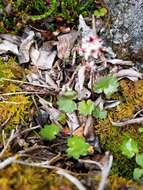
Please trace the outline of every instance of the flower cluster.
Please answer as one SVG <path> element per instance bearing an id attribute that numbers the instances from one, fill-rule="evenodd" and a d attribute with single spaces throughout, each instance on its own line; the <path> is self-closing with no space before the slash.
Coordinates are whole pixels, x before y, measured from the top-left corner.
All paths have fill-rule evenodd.
<path id="1" fill-rule="evenodd" d="M 81 47 L 79 49 L 79 53 L 80 55 L 85 57 L 85 60 L 88 60 L 89 57 L 93 57 L 93 58 L 97 59 L 101 53 L 103 41 L 98 37 L 93 35 L 88 36 L 83 38 L 82 39 Z"/>

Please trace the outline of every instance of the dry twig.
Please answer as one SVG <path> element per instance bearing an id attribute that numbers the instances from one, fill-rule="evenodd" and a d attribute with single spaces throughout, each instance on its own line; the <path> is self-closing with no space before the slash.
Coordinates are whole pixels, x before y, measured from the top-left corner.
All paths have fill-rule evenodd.
<path id="1" fill-rule="evenodd" d="M 0 158 L 1 158 L 8 147 L 13 139 L 15 131 L 16 130 L 12 130 L 11 133 L 11 134 L 8 140 L 7 141 L 7 142 L 0 154 Z"/>

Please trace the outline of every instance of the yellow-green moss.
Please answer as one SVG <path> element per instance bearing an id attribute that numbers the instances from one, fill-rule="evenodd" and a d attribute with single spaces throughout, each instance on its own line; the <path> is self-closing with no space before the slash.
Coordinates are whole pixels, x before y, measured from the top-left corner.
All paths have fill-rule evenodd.
<path id="1" fill-rule="evenodd" d="M 105 120 L 101 121 L 100 120 L 96 126 L 95 124 L 95 131 L 97 135 L 98 135 L 100 139 L 101 147 L 105 150 L 106 150 L 110 151 L 113 155 L 114 159 L 112 168 L 111 172 L 113 175 L 117 175 L 127 177 L 125 178 L 131 179 L 133 176 L 133 170 L 136 166 L 136 163 L 134 159 L 129 159 L 122 155 L 121 152 L 120 146 L 125 136 L 129 136 L 135 139 L 137 142 L 139 146 L 140 151 L 142 151 L 143 149 L 143 138 L 139 132 L 138 131 L 139 125 L 126 126 L 122 127 L 113 127 L 108 119 Z"/>
<path id="2" fill-rule="evenodd" d="M 136 163 L 134 159 L 129 159 L 122 155 L 121 153 L 120 146 L 123 140 L 124 136 L 128 136 L 136 140 L 139 146 L 139 149 L 141 153 L 143 149 L 143 137 L 139 132 L 138 130 L 141 125 L 139 124 L 130 125 L 122 127 L 118 127 L 112 126 L 109 119 L 107 118 L 108 119 L 98 121 L 96 125 L 95 126 L 95 131 L 98 136 L 99 136 L 101 145 L 104 149 L 105 150 L 110 150 L 114 157 L 114 160 L 111 173 L 114 175 L 116 174 L 120 176 L 123 176 L 127 178 L 132 178 L 133 169 L 136 167 Z M 133 82 L 126 80 L 122 80 L 120 83 L 120 91 L 123 95 L 119 94 L 117 99 L 122 100 L 121 104 L 114 108 L 108 112 L 108 116 L 114 121 L 121 121 L 127 119 L 131 119 L 134 114 L 139 110 L 143 108 L 143 80 L 138 80 L 140 81 Z M 117 93 L 116 96 L 117 98 Z"/>
<path id="3" fill-rule="evenodd" d="M 1 125 L 7 118 L 10 118 L 8 123 L 5 127 L 5 128 L 9 127 L 7 128 L 11 129 L 15 127 L 19 124 L 22 123 L 26 123 L 26 122 L 28 118 L 28 111 L 29 113 L 31 103 L 29 97 L 27 97 L 23 95 L 17 95 L 15 96 L 11 96 L 6 99 L 6 101 L 0 102 L 0 121 Z"/>
<path id="4" fill-rule="evenodd" d="M 6 78 L 7 79 L 13 80 L 14 79 L 19 80 L 23 80 L 24 78 L 24 69 L 18 65 L 14 58 L 11 57 L 8 61 L 9 62 L 3 62 L 0 58 L 0 91 L 2 95 L 1 94 L 0 109 L 0 125 L 4 123 L 7 119 L 9 120 L 5 126 L 4 127 L 4 128 L 6 131 L 7 132 L 16 127 L 17 125 L 22 124 L 26 124 L 28 120 L 29 116 L 29 112 L 31 108 L 32 101 L 30 100 L 30 96 L 25 95 L 27 94 L 20 95 L 16 94 L 10 95 L 4 95 L 2 94 L 10 93 L 14 93 L 18 92 L 23 91 L 20 87 L 19 83 L 13 83 L 12 81 L 2 80 Z"/>
<path id="5" fill-rule="evenodd" d="M 38 189 L 45 190 L 59 190 L 59 188 L 69 190 L 74 190 L 74 188 L 72 184 L 64 178 L 51 172 L 46 169 L 30 167 L 26 166 L 21 166 L 16 164 L 12 164 L 12 165 L 2 170 L 0 170 L 0 190 L 40 190 Z"/>

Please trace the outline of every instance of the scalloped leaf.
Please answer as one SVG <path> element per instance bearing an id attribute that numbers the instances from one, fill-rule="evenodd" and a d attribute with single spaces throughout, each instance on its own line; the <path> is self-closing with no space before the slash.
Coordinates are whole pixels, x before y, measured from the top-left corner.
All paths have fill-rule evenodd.
<path id="1" fill-rule="evenodd" d="M 45 127 L 41 129 L 40 132 L 41 137 L 46 140 L 53 140 L 57 137 L 55 136 L 58 135 L 60 130 L 58 126 L 54 124 L 50 124 L 50 125 L 47 124 L 43 126 Z"/>
<path id="2" fill-rule="evenodd" d="M 88 155 L 88 151 L 90 147 L 91 146 L 87 143 L 86 143 L 84 138 L 77 136 L 73 136 L 69 138 L 68 139 L 68 147 L 67 152 L 69 157 L 73 157 L 75 159 L 79 159 L 80 156 L 84 156 Z"/>
<path id="3" fill-rule="evenodd" d="M 84 101 L 79 102 L 78 107 L 79 113 L 86 116 L 88 115 L 92 115 L 92 113 L 94 109 L 94 103 L 90 100 L 86 100 L 88 101 L 82 100 Z"/>
<path id="4" fill-rule="evenodd" d="M 139 168 L 135 168 L 133 173 L 133 177 L 135 180 L 139 180 L 143 175 L 143 169 Z"/>
<path id="5" fill-rule="evenodd" d="M 139 154 L 137 154 L 136 157 L 136 163 L 143 168 L 143 153 Z"/>
<path id="6" fill-rule="evenodd" d="M 93 116 L 98 119 L 105 119 L 107 116 L 107 111 L 106 110 L 102 110 L 98 107 L 95 107 L 93 111 Z"/>
<path id="7" fill-rule="evenodd" d="M 105 95 L 110 96 L 115 92 L 119 91 L 118 90 L 118 86 L 119 86 L 117 78 L 113 76 L 106 76 L 99 78 L 95 83 L 93 89 L 94 87 L 94 92 L 99 94 L 103 92 L 104 92 Z"/>
<path id="8" fill-rule="evenodd" d="M 57 103 L 59 107 L 60 110 L 66 112 L 70 113 L 74 112 L 77 108 L 77 106 L 75 102 L 71 99 L 69 99 L 65 97 L 60 97 Z"/>
<path id="9" fill-rule="evenodd" d="M 137 152 L 138 154 L 138 145 L 136 141 L 134 139 L 126 137 L 123 141 L 122 146 L 121 144 L 121 148 L 122 154 L 129 158 L 132 158 Z"/>

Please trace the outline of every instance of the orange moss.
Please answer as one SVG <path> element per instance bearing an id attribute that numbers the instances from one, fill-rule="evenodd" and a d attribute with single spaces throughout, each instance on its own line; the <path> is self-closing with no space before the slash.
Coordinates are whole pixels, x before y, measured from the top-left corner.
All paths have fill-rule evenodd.
<path id="1" fill-rule="evenodd" d="M 125 178 L 114 176 L 110 176 L 109 179 L 108 187 L 107 190 L 114 190 L 125 189 L 129 189 L 142 190 L 143 188 L 141 185 L 139 185 L 133 181 L 131 180 L 126 180 Z"/>
<path id="2" fill-rule="evenodd" d="M 140 80 L 133 82 L 127 80 L 123 80 L 120 82 L 121 90 L 121 91 L 124 97 L 127 99 L 129 103 L 133 104 L 135 107 L 136 108 L 143 108 L 143 80 Z"/>
<path id="3" fill-rule="evenodd" d="M 122 103 L 113 110 L 109 112 L 109 115 L 112 119 L 114 121 L 120 120 L 127 119 L 131 118 L 135 112 L 135 106 L 129 102 L 125 102 L 127 103 Z"/>

